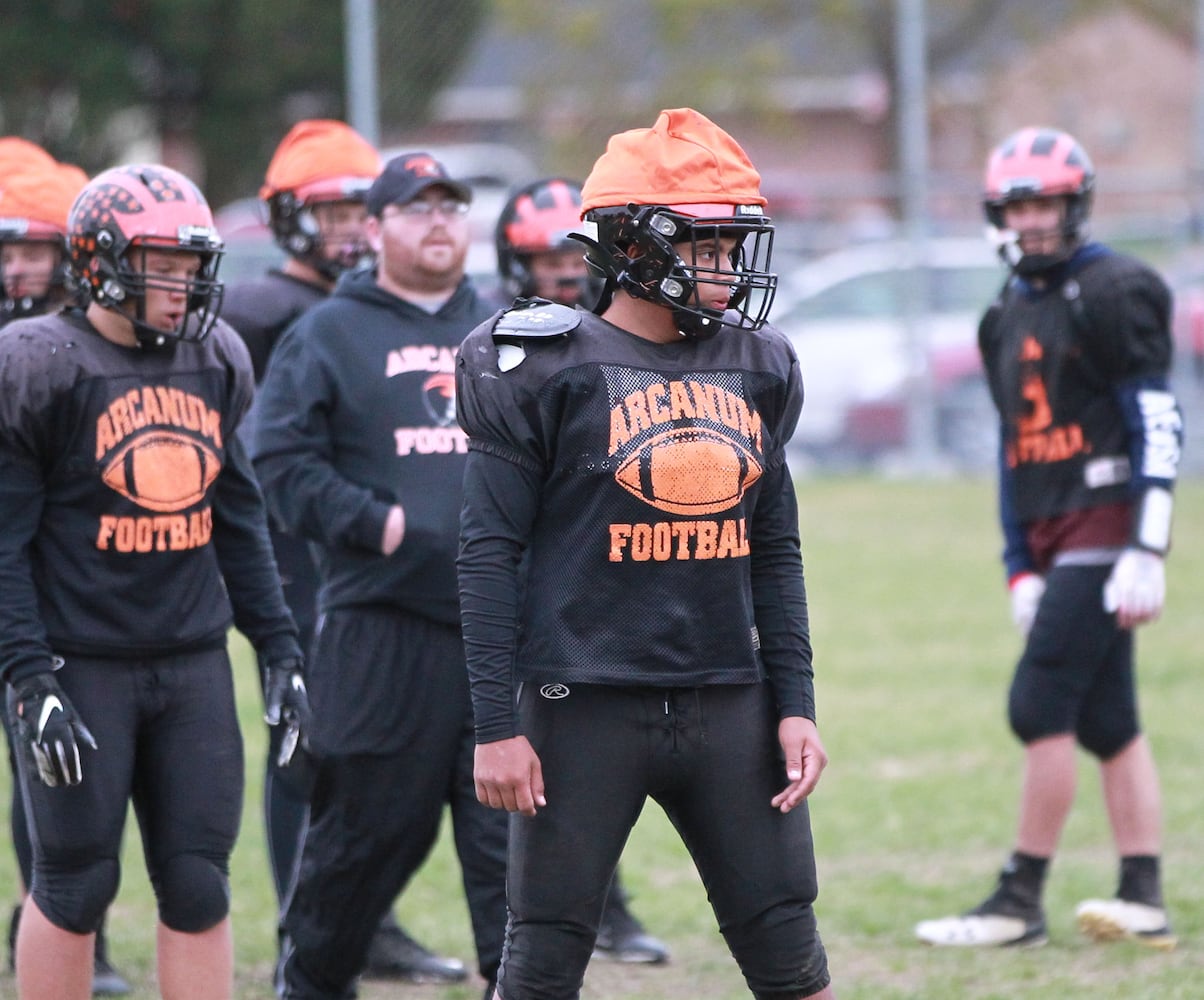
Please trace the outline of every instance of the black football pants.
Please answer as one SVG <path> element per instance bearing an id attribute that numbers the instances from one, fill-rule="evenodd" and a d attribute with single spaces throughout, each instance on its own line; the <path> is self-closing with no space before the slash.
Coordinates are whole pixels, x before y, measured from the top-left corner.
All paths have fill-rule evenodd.
<path id="1" fill-rule="evenodd" d="M 805 997 L 823 988 L 830 979 L 812 905 L 818 893 L 807 804 L 783 816 L 769 802 L 787 783 L 767 684 L 737 685 L 675 690 L 525 683 L 520 696 L 522 727 L 540 757 L 548 802 L 534 817 L 512 814 L 509 879 L 510 919 L 498 985 L 505 1000 L 576 1000 L 592 950 L 607 888 L 626 840 L 649 796 L 660 804 L 680 834 L 699 871 L 720 928 L 753 993 L 759 997 Z"/>

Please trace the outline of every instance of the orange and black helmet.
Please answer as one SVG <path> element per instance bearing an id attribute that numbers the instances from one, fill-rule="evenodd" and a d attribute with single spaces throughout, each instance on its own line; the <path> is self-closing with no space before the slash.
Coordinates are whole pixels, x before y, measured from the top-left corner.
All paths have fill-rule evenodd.
<path id="1" fill-rule="evenodd" d="M 133 325 L 143 347 L 162 347 L 170 340 L 202 340 L 217 320 L 223 289 L 216 272 L 224 248 L 206 199 L 192 181 L 174 169 L 154 164 L 133 164 L 111 168 L 96 176 L 84 187 L 73 204 L 68 219 L 70 264 L 74 275 L 95 302 L 105 308 L 120 309 L 125 303 L 134 303 Z M 186 291 L 188 318 L 179 331 L 163 331 L 144 322 L 145 293 L 149 287 Z M 196 276 L 184 282 L 147 275 L 144 254 L 149 250 L 196 254 L 202 264 Z"/>
<path id="2" fill-rule="evenodd" d="M 278 245 L 287 253 L 314 268 L 332 281 L 351 264 L 354 254 L 341 255 L 336 261 L 329 261 L 322 252 L 322 235 L 311 210 L 318 202 L 361 201 L 382 168 L 379 152 L 351 126 L 334 119 L 308 119 L 295 124 L 280 142 L 269 164 L 259 196 L 267 207 L 269 226 Z"/>
<path id="3" fill-rule="evenodd" d="M 1005 233 L 1004 209 L 1009 203 L 1026 199 L 1060 198 L 1065 200 L 1066 209 L 1062 226 L 1063 252 L 1054 257 L 1061 260 L 1086 239 L 1095 185 L 1095 169 L 1087 153 L 1075 138 L 1065 131 L 1046 127 L 1026 127 L 1009 136 L 992 151 L 987 164 L 984 184 L 983 207 L 988 222 L 999 233 Z M 1037 270 L 1057 261 L 1044 255 L 1031 255 L 1020 270 Z M 1013 248 L 1009 249 L 1007 238 L 1000 238 L 1000 253 L 1014 266 L 1019 265 L 1023 255 Z"/>
<path id="4" fill-rule="evenodd" d="M 36 164 L 0 177 L 0 243 L 49 243 L 58 250 L 58 262 L 52 271 L 46 292 L 35 297 L 26 295 L 14 296 L 4 279 L 4 265 L 0 260 L 0 283 L 5 285 L 4 316 L 8 319 L 40 314 L 67 299 L 72 287 L 67 249 L 68 216 L 74 199 L 88 182 L 87 176 L 80 168 L 51 160 L 48 165 L 38 159 Z"/>
<path id="5" fill-rule="evenodd" d="M 495 230 L 495 242 L 500 277 L 508 295 L 530 297 L 537 293 L 535 280 L 530 269 L 532 255 L 573 249 L 584 255 L 581 244 L 570 238 L 570 234 L 581 231 L 581 184 L 563 177 L 553 177 L 535 181 L 520 188 L 512 194 L 501 211 Z M 592 272 L 579 282 L 578 301 L 593 303 L 601 290 L 599 278 Z"/>

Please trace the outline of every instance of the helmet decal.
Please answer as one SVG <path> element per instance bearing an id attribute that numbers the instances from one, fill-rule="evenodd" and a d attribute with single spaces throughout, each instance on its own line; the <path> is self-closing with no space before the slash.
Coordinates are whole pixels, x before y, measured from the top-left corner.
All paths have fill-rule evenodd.
<path id="1" fill-rule="evenodd" d="M 76 221 L 74 227 L 80 232 L 100 231 L 117 225 L 116 214 L 131 215 L 143 212 L 140 202 L 130 191 L 118 184 L 100 183 L 90 187 L 76 204 L 72 215 Z"/>

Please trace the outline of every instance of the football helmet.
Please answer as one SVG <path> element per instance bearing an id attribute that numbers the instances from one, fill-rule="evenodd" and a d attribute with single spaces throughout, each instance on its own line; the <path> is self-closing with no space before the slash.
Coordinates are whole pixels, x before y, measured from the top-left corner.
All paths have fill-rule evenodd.
<path id="1" fill-rule="evenodd" d="M 12 173 L 0 182 L 0 244 L 48 243 L 54 251 L 52 270 L 39 280 L 47 280 L 46 287 L 35 294 L 13 287 L 24 282 L 5 272 L 4 256 L 0 254 L 0 288 L 4 289 L 0 312 L 4 320 L 42 314 L 71 296 L 74 286 L 67 258 L 67 219 L 73 200 L 88 181 L 87 175 L 77 167 L 52 161 L 47 165 L 39 163 L 22 172 Z"/>
<path id="2" fill-rule="evenodd" d="M 596 311 L 605 311 L 615 290 L 668 307 L 682 336 L 701 339 L 714 335 L 724 326 L 756 330 L 765 324 L 777 287 L 777 276 L 768 269 L 772 255 L 773 225 L 763 212 L 767 200 L 760 194 L 760 176 L 741 147 L 723 129 L 692 108 L 663 110 L 652 128 L 634 129 L 612 136 L 581 190 L 587 235 L 574 237 L 587 245 L 587 258 L 606 280 L 606 289 Z M 713 266 L 700 263 L 699 246 L 705 243 L 716 246 L 724 239 L 735 241 L 725 259 L 712 255 Z M 709 306 L 718 298 L 726 299 L 725 309 Z M 692 251 L 685 255 L 676 248 L 687 246 Z"/>
<path id="3" fill-rule="evenodd" d="M 323 232 L 312 210 L 316 204 L 343 201 L 361 202 L 382 167 L 379 152 L 351 127 L 337 120 L 315 119 L 298 122 L 279 144 L 268 167 L 259 195 L 266 208 L 268 224 L 278 245 L 288 254 L 317 271 L 329 281 L 334 281 L 344 271 L 357 266 L 368 256 L 369 249 L 362 235 L 341 245 L 333 259 L 326 254 Z"/>
<path id="4" fill-rule="evenodd" d="M 1036 273 L 1066 259 L 1086 238 L 1095 182 L 1095 171 L 1089 156 L 1073 136 L 1055 128 L 1029 127 L 1015 132 L 1001 143 L 990 155 L 986 169 L 983 204 L 985 214 L 1000 256 L 1014 269 L 1022 273 Z M 1064 198 L 1065 208 L 1061 231 L 1061 249 L 1053 254 L 1025 254 L 1019 246 L 1016 233 L 1007 229 L 1004 222 L 1004 207 L 1011 202 L 1036 198 Z"/>
<path id="5" fill-rule="evenodd" d="M 757 205 L 695 204 L 656 205 L 633 205 L 595 209 L 585 212 L 587 236 L 572 236 L 586 244 L 588 261 L 607 282 L 606 301 L 616 288 L 672 309 L 678 330 L 686 337 L 704 339 L 717 334 L 723 325 L 753 330 L 764 326 L 777 288 L 777 275 L 768 270 L 772 253 L 773 225 Z M 713 268 L 686 262 L 697 260 L 698 245 L 723 239 L 736 240 L 727 260 L 717 259 Z M 709 286 L 722 286 L 728 293 L 726 310 L 713 309 L 705 305 Z M 684 257 L 676 247 L 689 244 L 692 252 Z"/>
<path id="6" fill-rule="evenodd" d="M 531 271 L 531 257 L 535 254 L 569 250 L 583 251 L 580 243 L 569 238 L 570 234 L 581 229 L 581 185 L 560 176 L 529 183 L 512 194 L 500 213 L 495 232 L 495 243 L 500 276 L 506 293 L 512 296 L 532 297 L 538 294 L 537 283 Z M 592 306 L 602 292 L 602 279 L 593 269 L 576 281 L 578 299 L 582 304 Z"/>
<path id="7" fill-rule="evenodd" d="M 162 347 L 179 340 L 199 341 L 208 335 L 217 319 L 224 288 L 216 277 L 224 246 L 215 228 L 210 208 L 197 186 L 182 174 L 163 165 L 134 164 L 115 167 L 101 173 L 85 186 L 71 207 L 68 223 L 71 270 L 94 301 L 103 308 L 119 310 L 131 302 L 136 308 L 130 317 L 139 343 L 143 348 Z M 145 294 L 150 288 L 187 293 L 187 316 L 178 330 L 168 331 L 146 323 Z M 153 250 L 196 254 L 202 266 L 194 278 L 183 280 L 147 276 L 145 253 Z"/>

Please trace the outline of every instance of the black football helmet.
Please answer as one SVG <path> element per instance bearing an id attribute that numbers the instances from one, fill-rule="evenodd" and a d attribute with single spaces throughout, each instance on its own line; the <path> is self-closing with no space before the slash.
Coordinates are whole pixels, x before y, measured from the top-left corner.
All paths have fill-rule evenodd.
<path id="1" fill-rule="evenodd" d="M 700 340 L 714 335 L 724 326 L 753 330 L 764 326 L 777 289 L 778 276 L 770 271 L 774 227 L 759 205 L 698 204 L 630 206 L 590 209 L 584 217 L 595 235 L 591 238 L 574 236 L 589 247 L 588 260 L 606 280 L 608 294 L 617 289 L 672 309 L 680 333 Z M 722 238 L 736 241 L 727 261 L 719 261 L 713 269 L 687 264 L 674 246 L 684 244 L 718 243 Z M 729 294 L 726 310 L 721 311 L 705 306 L 703 292 L 708 285 L 724 286 Z"/>

